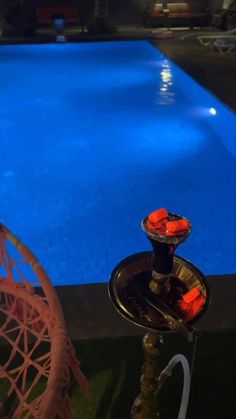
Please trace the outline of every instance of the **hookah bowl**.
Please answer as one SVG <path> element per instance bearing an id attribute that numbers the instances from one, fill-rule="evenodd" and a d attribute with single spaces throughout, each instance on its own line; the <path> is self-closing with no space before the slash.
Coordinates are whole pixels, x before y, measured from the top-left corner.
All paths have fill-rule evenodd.
<path id="1" fill-rule="evenodd" d="M 116 266 L 111 274 L 108 291 L 111 301 L 120 314 L 131 322 L 150 331 L 143 337 L 143 347 L 145 354 L 145 362 L 143 368 L 143 373 L 140 380 L 141 393 L 136 399 L 131 410 L 132 419 L 155 419 L 159 418 L 157 397 L 155 397 L 159 372 L 160 372 L 157 361 L 162 351 L 163 339 L 160 332 L 167 331 L 180 331 L 189 341 L 193 341 L 194 331 L 191 325 L 199 319 L 205 312 L 209 303 L 210 295 L 208 285 L 204 276 L 193 264 L 181 257 L 174 254 L 177 246 L 187 238 L 191 231 L 191 225 L 187 219 L 176 214 L 170 213 L 162 209 L 155 212 L 164 214 L 163 218 L 155 224 L 150 221 L 150 217 L 154 212 L 145 217 L 141 222 L 141 227 L 150 241 L 154 251 L 141 252 L 130 256 L 123 260 Z M 165 226 L 178 224 L 179 221 L 184 224 L 185 228 L 171 232 Z"/>

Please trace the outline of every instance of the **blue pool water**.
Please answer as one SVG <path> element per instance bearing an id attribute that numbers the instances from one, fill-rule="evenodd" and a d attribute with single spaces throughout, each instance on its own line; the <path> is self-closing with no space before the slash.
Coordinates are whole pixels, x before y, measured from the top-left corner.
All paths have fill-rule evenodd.
<path id="1" fill-rule="evenodd" d="M 151 249 L 139 226 L 141 218 L 159 206 L 186 216 L 191 220 L 193 228 L 191 236 L 178 248 L 178 253 L 192 261 L 206 274 L 236 273 L 235 258 L 235 143 L 235 115 L 228 109 L 146 41 L 7 46 L 0 46 L 1 103 L 0 112 L 0 186 L 0 219 L 35 252 L 56 285 L 106 281 L 115 264 L 131 253 Z"/>

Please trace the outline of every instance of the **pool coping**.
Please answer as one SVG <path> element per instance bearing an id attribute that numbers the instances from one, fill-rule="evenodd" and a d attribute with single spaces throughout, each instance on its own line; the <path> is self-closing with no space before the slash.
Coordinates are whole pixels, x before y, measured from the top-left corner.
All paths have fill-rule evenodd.
<path id="1" fill-rule="evenodd" d="M 58 286 L 55 287 L 58 295 L 61 302 L 70 336 L 74 339 L 83 339 L 110 336 L 127 336 L 142 335 L 145 333 L 145 329 L 134 325 L 123 319 L 113 306 L 108 295 L 108 283 L 104 283 Z M 204 331 L 210 331 L 228 329 L 236 329 L 236 274 L 230 274 L 226 275 L 206 276 L 211 292 L 211 302 L 207 311 L 201 319 L 193 325 L 197 330 Z"/>

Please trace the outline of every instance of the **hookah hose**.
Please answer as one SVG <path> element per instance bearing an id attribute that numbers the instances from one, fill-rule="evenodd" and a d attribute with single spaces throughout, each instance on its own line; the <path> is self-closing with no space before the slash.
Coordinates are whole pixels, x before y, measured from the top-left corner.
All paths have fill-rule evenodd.
<path id="1" fill-rule="evenodd" d="M 161 372 L 158 379 L 157 389 L 155 395 L 155 397 L 166 380 L 170 377 L 175 366 L 179 363 L 181 363 L 183 369 L 184 377 L 183 387 L 180 407 L 178 415 L 178 419 L 186 419 L 187 410 L 188 406 L 190 390 L 190 386 L 192 378 L 193 372 L 196 353 L 196 349 L 198 336 L 198 333 L 195 334 L 193 353 L 192 356 L 191 367 L 190 371 L 189 363 L 187 359 L 184 355 L 180 354 L 176 354 L 176 355 L 172 357 L 168 364 Z"/>

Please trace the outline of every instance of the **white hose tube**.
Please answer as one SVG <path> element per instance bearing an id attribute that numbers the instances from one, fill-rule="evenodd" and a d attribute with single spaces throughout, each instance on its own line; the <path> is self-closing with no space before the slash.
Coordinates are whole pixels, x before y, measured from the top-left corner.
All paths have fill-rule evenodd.
<path id="1" fill-rule="evenodd" d="M 176 365 L 176 364 L 181 363 L 181 364 L 183 368 L 184 375 L 184 379 L 182 395 L 180 408 L 178 416 L 178 419 L 185 419 L 186 417 L 187 410 L 188 406 L 190 389 L 190 370 L 188 362 L 185 356 L 181 355 L 182 354 L 177 354 L 170 360 L 168 364 L 162 371 L 159 377 L 158 381 L 159 385 L 163 385 L 162 384 L 172 373 L 172 371 Z"/>

